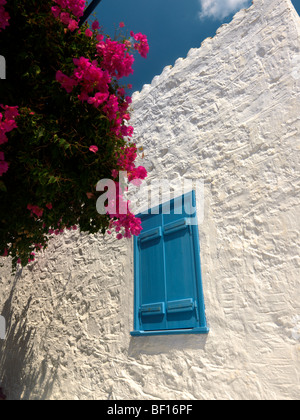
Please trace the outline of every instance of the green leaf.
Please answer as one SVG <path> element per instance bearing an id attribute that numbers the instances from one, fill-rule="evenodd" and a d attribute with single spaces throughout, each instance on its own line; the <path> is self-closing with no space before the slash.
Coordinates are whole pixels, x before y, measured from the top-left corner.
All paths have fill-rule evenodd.
<path id="1" fill-rule="evenodd" d="M 45 131 L 44 127 L 38 127 L 36 134 L 36 139 L 38 140 L 42 137 L 44 136 L 45 132 Z"/>
<path id="2" fill-rule="evenodd" d="M 58 181 L 57 177 L 53 176 L 50 176 L 48 182 L 48 184 L 53 184 L 58 182 Z"/>
<path id="3" fill-rule="evenodd" d="M 7 189 L 3 181 L 0 181 L 0 191 L 5 192 L 7 192 Z"/>

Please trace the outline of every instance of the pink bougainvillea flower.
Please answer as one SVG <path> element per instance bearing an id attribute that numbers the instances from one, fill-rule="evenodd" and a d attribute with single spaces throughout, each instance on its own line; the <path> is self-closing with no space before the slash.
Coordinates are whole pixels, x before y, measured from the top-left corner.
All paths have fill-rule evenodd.
<path id="1" fill-rule="evenodd" d="M 60 71 L 57 71 L 56 75 L 56 79 L 61 85 L 68 93 L 71 93 L 73 89 L 78 83 L 77 81 L 65 75 Z"/>
<path id="2" fill-rule="evenodd" d="M 106 101 L 109 95 L 108 93 L 103 93 L 97 92 L 94 97 L 89 97 L 87 100 L 87 101 L 89 104 L 93 104 L 94 107 L 98 108 L 100 105 Z"/>
<path id="3" fill-rule="evenodd" d="M 28 263 L 34 262 L 35 260 L 35 253 L 33 252 L 32 251 L 30 255 L 31 257 L 32 258 L 28 259 Z"/>
<path id="4" fill-rule="evenodd" d="M 86 29 L 85 34 L 87 37 L 92 37 L 93 36 L 93 32 L 89 29 Z"/>
<path id="5" fill-rule="evenodd" d="M 119 108 L 118 98 L 114 95 L 110 95 L 109 99 L 108 99 L 107 103 L 104 108 L 104 111 L 109 119 L 111 121 L 115 119 L 117 115 Z"/>
<path id="6" fill-rule="evenodd" d="M 43 213 L 43 209 L 42 209 L 37 206 L 30 204 L 28 204 L 27 207 L 27 209 L 31 211 L 31 215 L 36 215 L 38 217 L 42 217 Z"/>
<path id="7" fill-rule="evenodd" d="M 135 168 L 131 170 L 128 174 L 128 180 L 129 182 L 135 179 L 139 179 L 142 180 L 146 178 L 147 176 L 147 172 L 145 168 L 141 166 L 137 167 L 139 168 Z"/>
<path id="8" fill-rule="evenodd" d="M 94 153 L 97 153 L 99 149 L 98 148 L 97 146 L 93 145 L 91 146 L 90 146 L 89 150 Z"/>
<path id="9" fill-rule="evenodd" d="M 129 136 L 127 137 L 132 137 L 134 129 L 132 126 L 127 126 L 123 125 L 121 128 L 121 132 L 124 137 Z"/>
<path id="10" fill-rule="evenodd" d="M 134 62 L 134 58 L 133 55 L 128 53 L 126 45 L 112 40 L 108 38 L 104 41 L 102 41 L 96 46 L 97 48 L 98 55 L 103 60 L 101 64 L 104 69 L 108 70 L 111 76 L 113 76 L 119 79 L 123 77 L 127 77 L 131 74 L 133 74 L 132 66 Z"/>
<path id="11" fill-rule="evenodd" d="M 97 20 L 93 22 L 92 25 L 92 29 L 95 30 L 99 29 L 100 27 L 99 23 Z"/>
<path id="12" fill-rule="evenodd" d="M 6 106 L 0 105 L 1 107 L 5 112 L 5 116 L 7 120 L 12 120 L 19 116 L 18 110 L 18 106 L 12 106 L 4 105 Z"/>
<path id="13" fill-rule="evenodd" d="M 76 67 L 74 70 L 74 74 L 71 79 L 64 75 L 60 72 L 58 72 L 57 79 L 66 90 L 70 84 L 74 83 L 74 86 L 79 85 L 81 86 L 81 92 L 78 98 L 82 101 L 86 101 L 90 99 L 89 103 L 93 103 L 97 107 L 105 100 L 107 99 L 109 92 L 109 83 L 111 82 L 111 78 L 107 70 L 102 70 L 98 65 L 98 63 L 95 59 L 92 63 L 88 59 L 81 57 L 78 59 L 74 58 L 73 61 Z M 94 99 L 88 95 L 90 92 L 94 92 L 95 90 L 99 91 L 95 95 L 95 99 Z"/>
<path id="14" fill-rule="evenodd" d="M 134 47 L 140 54 L 143 58 L 147 58 L 147 56 L 149 52 L 149 46 L 148 41 L 146 36 L 141 33 L 139 33 L 135 34 L 132 30 L 130 33 L 131 37 L 133 37 L 135 41 L 137 41 L 134 46 Z"/>
<path id="15" fill-rule="evenodd" d="M 118 94 L 121 96 L 125 96 L 125 92 L 126 93 L 124 88 L 119 88 L 118 90 Z"/>
<path id="16" fill-rule="evenodd" d="M 71 19 L 72 19 L 69 13 L 67 12 L 63 12 L 61 13 L 60 13 L 59 17 L 62 23 L 66 25 L 68 25 L 69 24 Z"/>
<path id="17" fill-rule="evenodd" d="M 117 239 L 119 240 L 123 238 L 131 238 L 133 234 L 138 236 L 142 229 L 141 224 L 141 220 L 135 217 L 135 215 L 130 212 L 129 207 L 129 202 L 124 198 L 122 189 L 119 183 L 115 181 L 116 189 L 116 196 L 114 195 L 116 201 L 115 205 L 110 205 L 112 198 L 108 197 L 109 201 L 109 205 L 107 206 L 107 212 L 111 218 L 109 225 L 109 229 L 110 234 L 113 227 L 117 235 Z"/>
<path id="18" fill-rule="evenodd" d="M 1 113 L 0 114 L 0 145 L 5 143 L 9 140 L 5 134 L 18 127 L 15 120 L 19 115 L 18 111 L 18 107 L 13 107 L 5 105 L 0 105 L 0 109 L 1 108 L 5 111 Z M 2 163 L 2 169 L 7 166 Z M 0 160 L 4 161 L 4 157 Z"/>
<path id="19" fill-rule="evenodd" d="M 52 204 L 51 203 L 47 203 L 49 204 L 46 204 L 46 207 L 50 210 L 54 209 L 53 208 Z"/>
<path id="20" fill-rule="evenodd" d="M 78 99 L 83 102 L 86 101 L 88 101 L 90 99 L 88 95 L 85 91 L 82 91 L 80 95 L 78 95 Z"/>
<path id="21" fill-rule="evenodd" d="M 78 22 L 76 20 L 72 19 L 69 21 L 68 28 L 71 32 L 72 32 L 79 27 Z"/>
<path id="22" fill-rule="evenodd" d="M 112 176 L 113 178 L 117 178 L 118 176 L 119 171 L 115 169 L 113 170 L 112 171 Z"/>
<path id="23" fill-rule="evenodd" d="M 132 43 L 128 40 L 124 40 L 124 44 L 128 50 L 132 47 Z"/>
<path id="24" fill-rule="evenodd" d="M 10 15 L 5 11 L 4 6 L 7 3 L 6 0 L 1 0 L 0 3 L 0 32 L 8 26 L 9 26 L 9 23 Z"/>
<path id="25" fill-rule="evenodd" d="M 90 37 L 95 36 L 98 42 L 96 46 L 97 51 L 96 60 L 92 61 L 84 57 L 74 58 L 73 62 L 75 67 L 70 77 L 60 72 L 57 73 L 56 79 L 66 91 L 70 93 L 77 87 L 76 94 L 79 100 L 101 109 L 109 121 L 110 125 L 110 134 L 117 139 L 133 136 L 133 127 L 127 124 L 130 119 L 128 109 L 133 100 L 126 93 L 124 88 L 111 89 L 112 85 L 115 86 L 116 80 L 128 76 L 133 73 L 133 67 L 134 58 L 131 52 L 133 48 L 139 52 L 142 57 L 146 58 L 149 51 L 149 47 L 147 37 L 140 33 L 131 32 L 132 39 L 121 42 L 115 41 L 108 37 L 105 39 L 103 35 L 96 32 L 100 28 L 97 20 L 91 26 L 94 33 L 89 29 L 85 29 L 85 36 Z M 108 234 L 114 229 L 117 234 L 117 239 L 129 238 L 133 235 L 139 235 L 142 229 L 141 220 L 136 218 L 129 210 L 129 201 L 125 199 L 123 192 L 118 182 L 115 182 L 117 195 L 108 200 L 113 204 L 106 207 L 107 213 L 110 217 Z M 147 175 L 146 169 L 140 165 L 137 169 L 134 162 L 137 156 L 137 147 L 132 143 L 120 148 L 120 152 L 116 153 L 117 164 L 115 169 L 111 172 L 113 179 L 117 180 L 119 171 L 127 171 L 129 182 L 141 182 Z M 78 17 L 74 10 L 76 3 L 81 4 L 81 0 L 53 0 L 60 10 L 53 11 L 65 25 L 70 25 L 70 18 Z M 89 146 L 89 151 L 96 154 L 99 150 L 96 145 Z M 89 199 L 94 198 L 93 193 L 85 193 Z M 125 27 L 124 22 L 120 22 L 119 28 Z M 54 233 L 58 234 L 61 230 L 57 229 Z M 132 89 L 132 85 L 128 85 L 128 89 Z"/>
<path id="26" fill-rule="evenodd" d="M 5 160 L 5 157 L 3 152 L 0 152 L 0 176 L 1 176 L 8 171 L 9 165 Z"/>
<path id="27" fill-rule="evenodd" d="M 70 31 L 74 31 L 78 27 L 79 19 L 83 16 L 86 5 L 86 0 L 52 0 L 57 4 L 51 8 L 52 13 L 54 17 L 58 19 L 66 26 L 67 26 Z"/>
<path id="28" fill-rule="evenodd" d="M 61 11 L 61 9 L 57 6 L 53 6 L 51 9 L 52 12 L 55 18 L 59 18 Z"/>

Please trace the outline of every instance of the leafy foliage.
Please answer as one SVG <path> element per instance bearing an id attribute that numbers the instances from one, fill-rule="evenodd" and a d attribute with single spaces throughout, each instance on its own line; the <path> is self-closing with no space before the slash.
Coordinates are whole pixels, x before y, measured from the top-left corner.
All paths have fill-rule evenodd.
<path id="1" fill-rule="evenodd" d="M 8 141 L 1 145 L 1 152 L 5 157 L 9 169 L 0 177 L 0 255 L 12 255 L 14 269 L 18 262 L 24 266 L 34 259 L 34 253 L 46 247 L 51 233 L 57 234 L 78 225 L 81 231 L 90 233 L 105 232 L 113 225 L 112 220 L 117 220 L 119 215 L 98 214 L 96 210 L 96 184 L 101 179 L 113 179 L 111 171 L 123 169 L 120 157 L 124 156 L 124 150 L 131 150 L 135 147 L 128 137 L 132 132 L 128 127 L 128 108 L 131 101 L 119 83 L 118 73 L 113 65 L 110 70 L 105 67 L 107 45 L 113 42 L 99 31 L 97 23 L 91 31 L 87 23 L 78 31 L 74 26 L 70 29 L 62 22 L 61 13 L 57 19 L 51 9 L 55 3 L 51 0 L 11 0 L 6 6 L 6 13 L 10 15 L 9 25 L 0 35 L 0 53 L 5 57 L 7 65 L 7 80 L 0 82 L 0 103 L 10 107 L 18 106 L 17 127 L 8 133 Z M 107 86 L 106 101 L 93 106 L 93 99 L 97 92 L 96 84 L 85 92 L 85 101 L 82 96 L 82 84 L 74 82 L 72 88 L 67 91 L 58 79 L 63 77 L 74 80 L 74 60 L 83 57 L 103 72 L 109 72 L 110 80 Z M 145 57 L 145 38 L 135 37 L 131 42 L 124 38 L 115 42 L 126 51 L 125 58 L 132 51 L 141 49 Z M 108 104 L 115 98 L 117 107 L 113 115 Z M 2 106 L 0 122 L 4 122 L 4 108 Z"/>

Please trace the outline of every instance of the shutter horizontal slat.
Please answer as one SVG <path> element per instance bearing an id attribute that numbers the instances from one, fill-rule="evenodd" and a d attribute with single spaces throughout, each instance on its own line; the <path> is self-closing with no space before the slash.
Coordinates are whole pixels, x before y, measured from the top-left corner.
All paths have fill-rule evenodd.
<path id="1" fill-rule="evenodd" d="M 153 229 L 142 234 L 141 234 L 139 239 L 141 243 L 143 243 L 160 238 L 162 235 L 162 231 L 161 227 L 159 227 L 154 229 Z"/>
<path id="2" fill-rule="evenodd" d="M 170 313 L 177 313 L 184 312 L 193 311 L 195 306 L 194 299 L 190 298 L 191 299 L 184 299 L 175 301 L 167 302 L 167 312 Z"/>
<path id="3" fill-rule="evenodd" d="M 142 316 L 164 315 L 165 313 L 165 306 L 164 302 L 160 302 L 162 303 L 156 303 L 144 305 L 143 304 L 140 308 L 140 312 Z"/>
<path id="4" fill-rule="evenodd" d="M 175 222 L 169 224 L 164 227 L 164 234 L 167 235 L 172 234 L 188 227 L 187 218 L 183 218 L 183 219 L 178 220 Z"/>

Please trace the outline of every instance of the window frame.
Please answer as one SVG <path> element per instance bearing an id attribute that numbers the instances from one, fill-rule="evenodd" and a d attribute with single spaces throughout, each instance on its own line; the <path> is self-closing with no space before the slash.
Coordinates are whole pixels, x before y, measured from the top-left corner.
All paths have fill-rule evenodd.
<path id="1" fill-rule="evenodd" d="M 194 328 L 174 329 L 143 330 L 141 325 L 139 313 L 141 304 L 141 293 L 140 284 L 141 280 L 139 277 L 140 254 L 138 242 L 138 237 L 134 237 L 134 330 L 130 333 L 132 337 L 144 336 L 167 335 L 192 334 L 209 334 L 209 328 L 206 319 L 204 298 L 201 268 L 200 243 L 198 227 L 198 223 L 187 226 L 191 229 L 192 241 L 192 248 L 194 253 L 193 257 L 195 262 L 195 285 L 197 292 L 196 298 L 198 313 L 198 326 Z M 161 213 L 163 207 L 166 208 L 170 204 L 170 209 L 174 209 L 175 202 L 181 198 L 183 206 L 186 199 L 190 199 L 194 208 L 196 208 L 196 200 L 195 191 L 191 191 L 191 192 L 175 198 L 154 208 L 148 210 L 136 216 L 142 219 L 150 214 L 157 215 L 157 209 Z M 197 217 L 197 212 L 194 217 Z"/>

